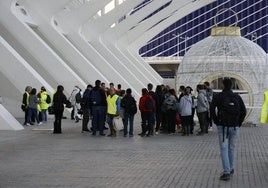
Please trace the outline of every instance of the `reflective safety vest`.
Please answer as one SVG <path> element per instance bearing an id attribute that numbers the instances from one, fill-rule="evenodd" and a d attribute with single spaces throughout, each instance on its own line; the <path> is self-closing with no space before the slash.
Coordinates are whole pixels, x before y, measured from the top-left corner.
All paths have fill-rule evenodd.
<path id="1" fill-rule="evenodd" d="M 264 97 L 264 102 L 262 108 L 261 114 L 261 118 L 260 122 L 263 123 L 268 123 L 268 89 L 266 92 L 265 90 Z"/>
<path id="2" fill-rule="evenodd" d="M 22 104 L 23 106 L 28 107 L 29 103 L 29 99 L 30 95 L 27 91 L 25 92 L 26 96 L 26 102 L 23 98 Z M 25 105 L 25 103 L 26 103 L 26 104 Z"/>
<path id="3" fill-rule="evenodd" d="M 116 101 L 117 101 L 119 97 L 118 95 L 114 94 L 111 98 L 110 94 L 107 98 L 107 113 L 112 115 L 116 115 L 117 113 L 117 106 Z"/>
<path id="4" fill-rule="evenodd" d="M 41 95 L 40 101 L 41 99 L 40 104 L 40 109 L 43 110 L 47 110 L 49 106 L 50 105 L 46 103 L 47 97 L 47 93 L 48 92 L 45 91 L 41 92 L 40 97 Z"/>

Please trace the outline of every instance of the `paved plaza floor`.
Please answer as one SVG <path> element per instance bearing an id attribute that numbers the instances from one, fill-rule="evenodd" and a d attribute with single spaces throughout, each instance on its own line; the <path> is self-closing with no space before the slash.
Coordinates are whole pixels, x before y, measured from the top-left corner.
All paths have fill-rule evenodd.
<path id="1" fill-rule="evenodd" d="M 193 135 L 186 137 L 178 134 L 171 136 L 164 134 L 151 137 L 141 137 L 137 135 L 140 130 L 140 121 L 138 116 L 135 120 L 135 134 L 133 138 L 123 137 L 121 132 L 116 138 L 98 136 L 94 137 L 86 133 L 81 133 L 81 121 L 77 125 L 69 119 L 63 121 L 63 134 L 55 135 L 51 133 L 52 120 L 40 126 L 27 127 L 21 131 L 0 131 L 0 188 L 7 188 L 94 188 L 104 187 L 119 188 L 208 188 L 237 188 L 268 188 L 268 126 L 246 127 L 241 128 L 240 135 L 237 147 L 235 166 L 235 173 L 229 182 L 220 181 L 219 177 L 222 171 L 216 129 L 203 136 L 197 136 Z"/>

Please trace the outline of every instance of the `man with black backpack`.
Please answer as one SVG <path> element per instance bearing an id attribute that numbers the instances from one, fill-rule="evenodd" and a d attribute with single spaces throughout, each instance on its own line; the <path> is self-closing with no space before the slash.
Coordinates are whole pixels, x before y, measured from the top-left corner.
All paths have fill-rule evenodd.
<path id="1" fill-rule="evenodd" d="M 124 108 L 124 122 L 123 120 L 124 126 L 124 137 L 126 137 L 128 133 L 128 121 L 130 126 L 129 131 L 129 137 L 133 137 L 133 128 L 134 116 L 137 112 L 137 108 L 136 101 L 132 95 L 131 94 L 132 92 L 130 88 L 129 87 L 126 91 L 126 95 L 123 98 L 121 102 L 121 107 Z"/>
<path id="2" fill-rule="evenodd" d="M 155 102 L 151 95 L 148 94 L 148 90 L 145 88 L 143 88 L 142 91 L 142 95 L 139 101 L 139 109 L 141 113 L 142 123 L 141 128 L 142 126 L 142 131 L 139 135 L 143 137 L 144 136 L 146 135 L 148 138 L 153 132 L 153 128 L 152 119 L 154 114 L 155 108 Z M 146 134 L 147 131 L 147 136 Z"/>
<path id="3" fill-rule="evenodd" d="M 238 136 L 239 128 L 244 120 L 246 114 L 246 110 L 244 102 L 240 96 L 232 92 L 231 87 L 232 89 L 232 80 L 227 78 L 223 80 L 222 87 L 223 91 L 215 96 L 212 101 L 210 110 L 211 116 L 214 122 L 217 126 L 219 139 L 220 149 L 222 162 L 224 173 L 220 176 L 220 180 L 224 180 L 226 181 L 230 179 L 230 177 L 234 172 L 233 166 L 234 158 L 235 147 Z M 217 113 L 215 112 L 217 107 Z"/>

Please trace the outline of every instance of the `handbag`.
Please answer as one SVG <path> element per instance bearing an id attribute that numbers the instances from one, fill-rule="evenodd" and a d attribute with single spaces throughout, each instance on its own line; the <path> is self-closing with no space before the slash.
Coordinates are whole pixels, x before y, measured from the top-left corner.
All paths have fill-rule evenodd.
<path id="1" fill-rule="evenodd" d="M 113 120 L 113 125 L 116 130 L 122 130 L 124 127 L 123 122 L 121 117 L 114 117 Z"/>
<path id="2" fill-rule="evenodd" d="M 52 114 L 56 113 L 54 111 L 54 107 L 53 106 L 49 106 L 48 109 L 48 114 L 52 115 Z"/>

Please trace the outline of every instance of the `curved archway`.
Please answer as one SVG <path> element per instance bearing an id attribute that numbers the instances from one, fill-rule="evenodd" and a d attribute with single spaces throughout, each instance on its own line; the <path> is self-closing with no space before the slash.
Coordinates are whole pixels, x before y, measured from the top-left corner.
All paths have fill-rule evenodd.
<path id="1" fill-rule="evenodd" d="M 249 83 L 242 77 L 236 74 L 230 72 L 226 72 L 222 73 L 223 72 L 217 72 L 219 73 L 215 73 L 208 75 L 201 80 L 200 83 L 209 82 L 209 83 L 213 83 L 213 81 L 217 80 L 220 78 L 231 78 L 235 79 L 239 89 L 235 91 L 240 92 L 238 91 L 242 91 L 240 93 L 246 94 L 248 96 L 244 96 L 242 97 L 247 107 L 248 106 L 254 106 L 254 98 L 252 89 Z M 248 109 L 247 112 L 247 114 L 245 119 L 249 116 L 252 111 L 252 109 Z"/>

